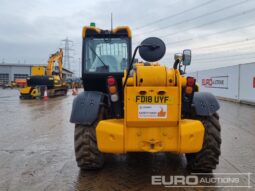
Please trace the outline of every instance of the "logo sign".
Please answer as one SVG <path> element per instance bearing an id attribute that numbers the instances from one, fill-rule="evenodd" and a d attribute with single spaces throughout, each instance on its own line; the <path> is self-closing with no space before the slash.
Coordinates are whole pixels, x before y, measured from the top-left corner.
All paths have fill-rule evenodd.
<path id="1" fill-rule="evenodd" d="M 152 185 L 163 186 L 167 188 L 185 187 L 189 188 L 193 187 L 212 188 L 251 188 L 250 181 L 251 177 L 251 173 L 198 173 L 193 173 L 190 175 L 185 176 L 183 175 L 165 176 L 159 175 L 155 175 L 151 177 L 151 183 Z"/>
<path id="2" fill-rule="evenodd" d="M 138 107 L 138 118 L 142 119 L 146 118 L 157 119 L 166 119 L 167 117 L 167 105 L 165 104 L 139 104 Z"/>
<path id="3" fill-rule="evenodd" d="M 206 87 L 207 88 L 217 88 L 228 89 L 228 76 L 216 76 L 218 77 L 213 77 L 206 79 L 202 79 L 202 86 Z"/>

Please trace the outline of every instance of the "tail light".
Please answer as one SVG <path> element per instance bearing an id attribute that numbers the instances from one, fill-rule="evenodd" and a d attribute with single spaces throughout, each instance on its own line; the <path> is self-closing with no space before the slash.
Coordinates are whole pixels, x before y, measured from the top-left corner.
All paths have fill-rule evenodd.
<path id="1" fill-rule="evenodd" d="M 110 95 L 111 101 L 113 102 L 117 102 L 119 99 L 117 85 L 117 83 L 114 77 L 112 76 L 108 76 L 107 81 L 108 91 Z"/>
<path id="2" fill-rule="evenodd" d="M 108 76 L 107 82 L 108 86 L 112 86 L 116 85 L 116 81 L 114 77 L 112 76 Z"/>
<path id="3" fill-rule="evenodd" d="M 186 86 L 185 93 L 188 94 L 192 94 L 193 92 L 193 88 L 189 86 Z"/>
<path id="4" fill-rule="evenodd" d="M 108 89 L 110 94 L 114 94 L 117 93 L 117 89 L 116 86 L 112 86 L 108 87 Z"/>
<path id="5" fill-rule="evenodd" d="M 186 88 L 185 89 L 185 93 L 189 95 L 192 94 L 196 83 L 196 79 L 192 77 L 187 77 Z"/>
<path id="6" fill-rule="evenodd" d="M 192 77 L 187 77 L 187 81 L 186 85 L 189 86 L 193 87 L 195 85 L 196 81 L 196 79 Z"/>

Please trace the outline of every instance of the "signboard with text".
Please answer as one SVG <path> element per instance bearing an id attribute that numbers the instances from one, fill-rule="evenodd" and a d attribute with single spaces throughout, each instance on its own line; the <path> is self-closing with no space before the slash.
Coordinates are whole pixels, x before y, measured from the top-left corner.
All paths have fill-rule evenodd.
<path id="1" fill-rule="evenodd" d="M 219 88 L 228 89 L 228 76 L 216 76 L 214 77 L 213 77 L 202 79 L 202 86 L 206 87 L 207 88 Z"/>

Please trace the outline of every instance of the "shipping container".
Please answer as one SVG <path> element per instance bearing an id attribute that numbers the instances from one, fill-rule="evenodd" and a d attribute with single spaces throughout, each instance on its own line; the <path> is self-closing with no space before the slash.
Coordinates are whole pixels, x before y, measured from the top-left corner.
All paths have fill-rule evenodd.
<path id="1" fill-rule="evenodd" d="M 255 63 L 249 63 L 247 64 L 243 64 L 237 65 L 218 68 L 205 70 L 196 72 L 187 73 L 186 76 L 191 76 L 197 79 L 197 83 L 198 83 L 200 87 L 200 91 L 209 92 L 213 93 L 216 96 L 240 102 L 243 102 L 255 104 Z"/>
<path id="2" fill-rule="evenodd" d="M 255 103 L 255 63 L 250 63 L 252 64 L 248 64 L 240 65 L 240 101 L 243 102 L 251 102 Z"/>

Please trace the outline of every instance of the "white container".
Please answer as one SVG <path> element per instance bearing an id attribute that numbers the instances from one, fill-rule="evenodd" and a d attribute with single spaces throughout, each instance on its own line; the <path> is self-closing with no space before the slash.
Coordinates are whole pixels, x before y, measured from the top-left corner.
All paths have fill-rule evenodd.
<path id="1" fill-rule="evenodd" d="M 202 92 L 210 92 L 217 96 L 238 100 L 239 98 L 239 92 L 238 88 L 239 80 L 239 66 L 237 65 L 235 66 L 225 67 L 200 71 L 197 74 L 197 83 L 199 84 L 201 93 Z"/>
<path id="2" fill-rule="evenodd" d="M 255 63 L 250 63 L 252 64 L 248 64 L 240 65 L 240 101 L 243 102 L 251 102 L 255 103 Z"/>

